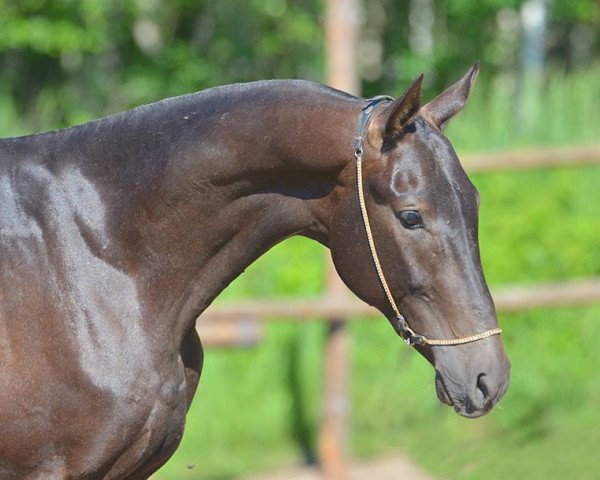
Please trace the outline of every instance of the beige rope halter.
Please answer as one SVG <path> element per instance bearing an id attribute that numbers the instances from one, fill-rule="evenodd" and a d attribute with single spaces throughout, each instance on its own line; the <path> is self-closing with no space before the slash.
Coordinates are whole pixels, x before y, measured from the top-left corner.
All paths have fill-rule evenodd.
<path id="1" fill-rule="evenodd" d="M 370 99 L 363 109 L 359 120 L 355 142 L 355 153 L 357 173 L 358 198 L 371 254 L 378 277 L 395 316 L 396 329 L 408 345 L 453 346 L 473 342 L 502 333 L 501 329 L 497 328 L 469 336 L 452 339 L 429 339 L 411 329 L 406 320 L 400 312 L 394 299 L 384 275 L 375 246 L 365 201 L 363 188 L 362 173 L 363 139 L 366 126 L 374 107 L 383 101 L 394 100 L 390 97 L 380 96 Z"/>

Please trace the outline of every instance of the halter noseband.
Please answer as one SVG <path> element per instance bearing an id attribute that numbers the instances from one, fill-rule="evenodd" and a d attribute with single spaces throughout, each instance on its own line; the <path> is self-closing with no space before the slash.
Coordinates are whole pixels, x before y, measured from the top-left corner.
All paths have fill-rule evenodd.
<path id="1" fill-rule="evenodd" d="M 377 274 L 386 296 L 395 315 L 395 328 L 408 345 L 419 345 L 448 346 L 469 343 L 502 333 L 501 329 L 497 328 L 470 336 L 444 340 L 430 339 L 417 333 L 411 329 L 406 320 L 400 312 L 392 295 L 382 270 L 375 246 L 364 197 L 362 175 L 363 138 L 367 124 L 375 107 L 383 102 L 395 100 L 391 97 L 387 96 L 378 96 L 370 99 L 362 110 L 358 123 L 354 147 L 354 154 L 356 159 L 358 195 L 361 211 L 371 254 Z"/>

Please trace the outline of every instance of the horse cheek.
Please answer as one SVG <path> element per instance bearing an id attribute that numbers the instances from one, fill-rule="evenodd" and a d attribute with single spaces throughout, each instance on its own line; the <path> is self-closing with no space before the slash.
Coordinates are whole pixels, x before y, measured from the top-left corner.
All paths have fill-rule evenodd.
<path id="1" fill-rule="evenodd" d="M 382 310 L 386 304 L 369 250 L 368 243 L 358 203 L 349 199 L 340 203 L 335 211 L 330 225 L 329 238 L 329 246 L 336 270 L 343 281 L 350 290 L 363 301 Z"/>

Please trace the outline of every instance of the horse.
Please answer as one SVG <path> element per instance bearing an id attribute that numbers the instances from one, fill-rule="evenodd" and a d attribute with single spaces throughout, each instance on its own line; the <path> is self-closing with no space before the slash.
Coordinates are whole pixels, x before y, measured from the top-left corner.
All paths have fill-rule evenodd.
<path id="1" fill-rule="evenodd" d="M 482 272 L 478 243 L 478 196 L 442 129 L 465 104 L 479 67 L 475 64 L 464 77 L 428 103 L 421 105 L 421 75 L 399 99 L 383 98 L 370 101 L 319 84 L 295 80 L 273 80 L 223 86 L 162 101 L 71 128 L 0 140 L 0 479 L 146 479 L 170 458 L 182 438 L 186 414 L 200 379 L 204 354 L 195 327 L 196 320 L 220 292 L 259 256 L 290 235 L 303 235 L 329 248 L 339 275 L 356 296 L 379 309 L 398 333 L 434 366 L 437 397 L 467 418 L 486 414 L 507 391 L 510 367 L 497 326 L 495 309 Z"/>

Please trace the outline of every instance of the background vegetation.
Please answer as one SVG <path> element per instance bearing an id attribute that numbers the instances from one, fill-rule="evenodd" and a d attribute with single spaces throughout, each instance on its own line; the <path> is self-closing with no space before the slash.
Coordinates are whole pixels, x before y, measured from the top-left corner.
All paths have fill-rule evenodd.
<path id="1" fill-rule="evenodd" d="M 70 125 L 147 102 L 224 83 L 275 77 L 297 77 L 323 81 L 323 0 L 251 0 L 245 1 L 159 0 L 0 0 L 0 130 L 4 137 Z M 354 342 L 352 380 L 353 421 L 351 443 L 354 455 L 367 456 L 398 447 L 406 449 L 423 468 L 440 478 L 598 478 L 600 459 L 596 452 L 600 437 L 600 348 L 600 306 L 572 309 L 546 310 L 501 316 L 505 343 L 513 364 L 511 388 L 499 407 L 488 417 L 474 421 L 462 419 L 436 401 L 431 367 L 412 350 L 404 348 L 385 320 L 351 323 Z M 600 126 L 600 70 L 598 63 L 600 4 L 597 0 L 543 0 L 546 16 L 541 67 L 527 56 L 528 37 L 522 22 L 524 8 L 538 0 L 415 0 L 407 1 L 373 0 L 366 2 L 360 54 L 364 94 L 399 93 L 418 72 L 425 71 L 429 97 L 456 78 L 477 58 L 483 62 L 482 73 L 466 111 L 450 125 L 448 135 L 460 152 L 524 146 L 598 142 Z M 314 461 L 315 430 L 319 417 L 323 331 L 321 324 L 269 324 L 266 342 L 249 350 L 208 350 L 201 382 L 181 448 L 157 478 L 225 478 L 301 460 Z M 600 274 L 600 167 L 478 175 L 473 178 L 481 193 L 481 248 L 486 276 L 493 287 L 515 282 L 526 283 Z M 328 253 L 308 240 L 293 238 L 269 252 L 224 292 L 220 301 L 243 297 L 318 296 L 323 287 L 323 257 Z"/>

